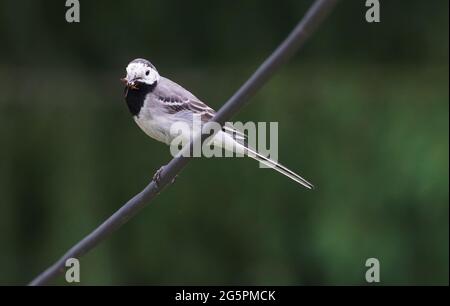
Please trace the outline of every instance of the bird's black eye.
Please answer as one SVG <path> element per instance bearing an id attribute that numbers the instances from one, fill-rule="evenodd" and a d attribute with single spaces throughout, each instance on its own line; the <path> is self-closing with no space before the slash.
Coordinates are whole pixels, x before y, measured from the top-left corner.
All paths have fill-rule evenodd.
<path id="1" fill-rule="evenodd" d="M 146 76 L 148 76 L 150 72 L 150 70 L 147 70 L 145 73 Z"/>

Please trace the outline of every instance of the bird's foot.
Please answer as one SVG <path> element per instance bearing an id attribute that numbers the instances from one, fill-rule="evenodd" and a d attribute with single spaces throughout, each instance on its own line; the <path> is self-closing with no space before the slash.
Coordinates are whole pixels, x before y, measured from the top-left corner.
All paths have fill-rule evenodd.
<path id="1" fill-rule="evenodd" d="M 153 177 L 153 180 L 158 188 L 160 187 L 161 174 L 164 168 L 164 166 L 161 166 L 156 172 Z"/>
<path id="2" fill-rule="evenodd" d="M 159 189 L 160 186 L 161 176 L 161 174 L 165 166 L 161 166 L 156 172 L 153 177 L 153 180 Z M 172 178 L 171 184 L 173 184 L 178 176 L 177 174 L 173 179 Z"/>

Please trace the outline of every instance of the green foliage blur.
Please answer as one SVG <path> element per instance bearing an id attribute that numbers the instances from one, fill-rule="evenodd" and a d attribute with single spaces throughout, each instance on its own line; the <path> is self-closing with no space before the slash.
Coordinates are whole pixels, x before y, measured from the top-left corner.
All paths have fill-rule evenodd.
<path id="1" fill-rule="evenodd" d="M 381 24 L 366 23 L 364 1 L 342 1 L 300 53 L 267 84 L 234 120 L 279 122 L 279 160 L 312 181 L 318 188 L 311 192 L 248 159 L 194 159 L 172 185 L 163 192 L 148 207 L 81 260 L 81 283 L 86 285 L 121 284 L 194 285 L 246 285 L 365 284 L 366 258 L 377 257 L 381 264 L 381 284 L 448 284 L 449 277 L 449 181 L 448 0 L 408 1 L 381 2 Z M 81 1 L 81 23 L 66 23 L 64 1 L 2 0 L 0 8 L 0 284 L 26 284 L 151 181 L 154 171 L 171 159 L 169 148 L 147 137 L 134 123 L 124 103 L 121 78 L 128 62 L 137 57 L 149 58 L 161 74 L 178 82 L 216 109 L 230 97 L 296 24 L 312 1 L 233 1 Z M 66 284 L 62 276 L 54 284 Z"/>

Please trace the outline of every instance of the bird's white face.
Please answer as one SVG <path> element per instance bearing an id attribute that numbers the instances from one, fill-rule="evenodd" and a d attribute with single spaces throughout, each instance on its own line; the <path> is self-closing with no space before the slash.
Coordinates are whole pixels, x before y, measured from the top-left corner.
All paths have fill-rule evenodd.
<path id="1" fill-rule="evenodd" d="M 152 67 L 142 62 L 131 62 L 126 69 L 127 74 L 124 80 L 122 81 L 126 81 L 128 86 L 134 86 L 136 82 L 146 83 L 144 84 L 152 85 L 156 82 L 158 82 L 160 77 L 157 71 Z"/>

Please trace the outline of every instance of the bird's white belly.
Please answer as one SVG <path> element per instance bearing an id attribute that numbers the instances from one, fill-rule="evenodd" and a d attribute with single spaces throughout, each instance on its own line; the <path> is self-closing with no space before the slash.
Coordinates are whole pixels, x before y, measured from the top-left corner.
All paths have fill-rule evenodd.
<path id="1" fill-rule="evenodd" d="M 139 127 L 149 136 L 154 139 L 164 143 L 170 145 L 173 139 L 177 137 L 177 145 L 181 139 L 183 144 L 188 144 L 193 138 L 198 131 L 194 131 L 192 128 L 192 122 L 184 120 L 180 120 L 180 118 L 168 117 L 163 115 L 155 116 L 144 116 L 141 115 L 134 118 Z M 212 141 L 213 145 L 223 148 L 228 151 L 243 154 L 245 153 L 245 148 L 241 145 L 235 142 L 233 138 L 228 134 L 220 131 L 213 137 Z M 179 128 L 174 128 L 171 135 L 171 128 L 173 124 L 179 122 L 184 123 L 184 126 L 188 129 L 179 130 Z"/>
<path id="2" fill-rule="evenodd" d="M 163 119 L 158 120 L 157 118 L 153 119 L 145 118 L 142 116 L 134 117 L 136 123 L 146 134 L 154 139 L 164 143 L 169 144 L 171 140 L 165 123 Z"/>

